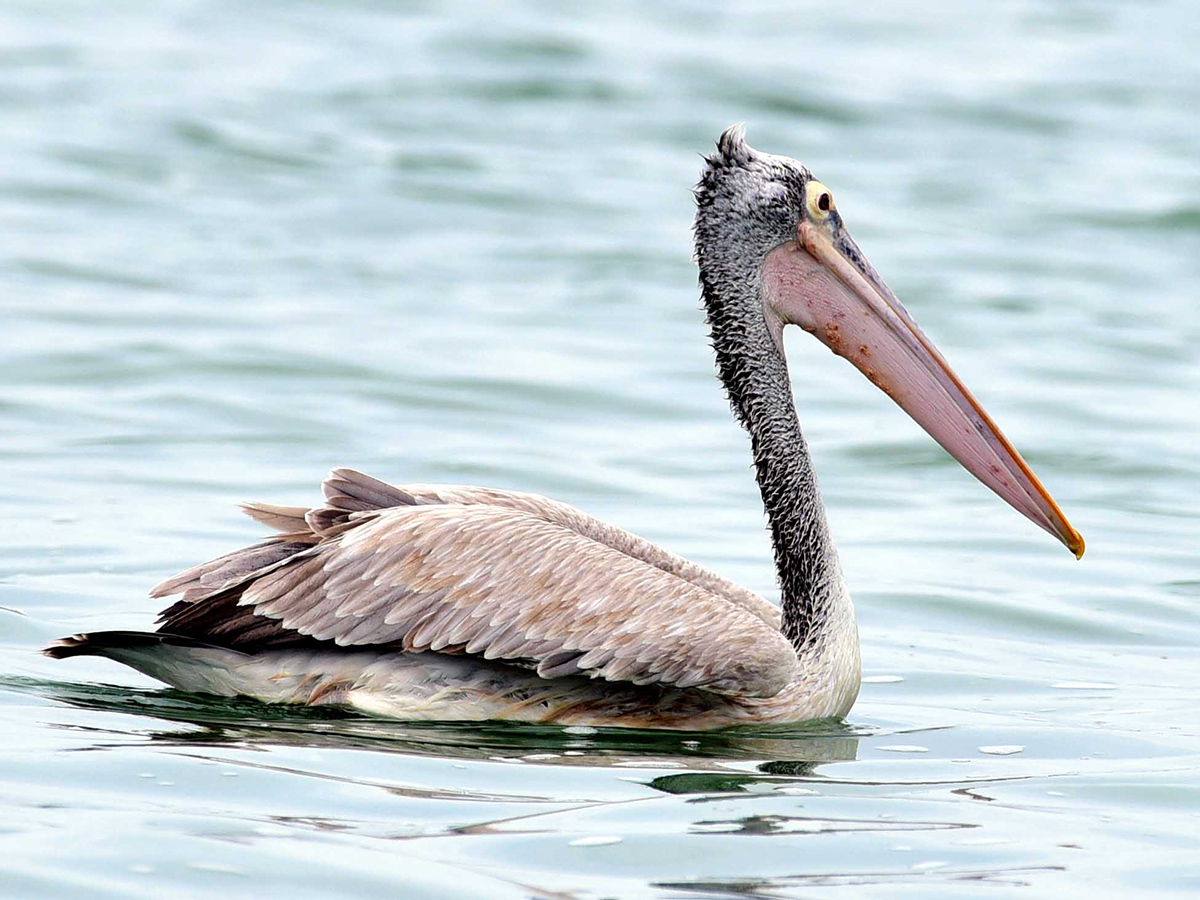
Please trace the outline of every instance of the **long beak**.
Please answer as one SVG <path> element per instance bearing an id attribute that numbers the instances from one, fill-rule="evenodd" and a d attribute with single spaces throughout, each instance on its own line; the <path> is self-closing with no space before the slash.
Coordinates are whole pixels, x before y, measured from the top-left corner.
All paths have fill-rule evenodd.
<path id="1" fill-rule="evenodd" d="M 972 474 L 1021 513 L 1065 544 L 1079 559 L 1086 544 L 1033 472 L 868 262 L 854 242 L 840 227 L 833 238 L 820 228 L 804 220 L 797 230 L 798 245 L 789 246 L 783 257 L 774 260 L 775 282 L 769 285 L 784 318 L 812 332 L 836 353 L 849 360 L 907 413 Z"/>

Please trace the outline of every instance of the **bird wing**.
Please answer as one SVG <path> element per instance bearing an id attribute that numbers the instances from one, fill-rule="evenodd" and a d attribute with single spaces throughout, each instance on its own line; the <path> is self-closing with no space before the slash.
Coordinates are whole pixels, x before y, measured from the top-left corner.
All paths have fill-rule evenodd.
<path id="1" fill-rule="evenodd" d="M 184 600 L 164 612 L 164 630 L 202 638 L 218 636 L 239 615 L 242 632 L 283 634 L 346 646 L 389 645 L 415 652 L 449 652 L 531 666 L 545 679 L 581 674 L 616 681 L 700 689 L 731 696 L 768 697 L 778 693 L 793 677 L 797 658 L 789 642 L 748 603 L 736 601 L 580 530 L 597 522 L 569 507 L 540 497 L 482 489 L 414 485 L 395 487 L 340 469 L 326 483 L 327 506 L 318 509 L 255 506 L 250 513 L 285 531 L 275 541 L 244 550 L 265 563 L 251 572 L 232 555 L 178 576 L 155 589 L 158 595 L 184 590 Z M 315 543 L 305 543 L 299 523 L 308 522 Z M 614 544 L 626 533 L 605 525 Z M 655 546 L 636 538 L 641 556 Z"/>
<path id="2" fill-rule="evenodd" d="M 420 505 L 437 504 L 486 505 L 520 510 L 560 525 L 707 590 L 748 610 L 775 629 L 780 627 L 780 610 L 757 594 L 714 572 L 645 539 L 587 514 L 568 504 L 538 494 L 473 486 L 424 484 L 390 485 L 351 469 L 338 468 L 322 483 L 330 520 L 335 524 L 341 521 L 335 511 L 360 511 L 409 504 Z M 276 525 L 282 532 L 290 529 Z"/>

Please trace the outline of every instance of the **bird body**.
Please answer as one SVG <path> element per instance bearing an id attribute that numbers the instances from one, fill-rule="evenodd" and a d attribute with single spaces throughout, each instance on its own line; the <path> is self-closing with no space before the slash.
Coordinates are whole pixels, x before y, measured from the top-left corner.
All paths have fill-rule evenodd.
<path id="1" fill-rule="evenodd" d="M 274 702 L 349 706 L 375 714 L 408 719 L 489 719 L 696 729 L 754 722 L 819 718 L 847 713 L 859 689 L 859 656 L 852 606 L 845 595 L 841 647 L 804 666 L 780 630 L 779 610 L 763 598 L 682 557 L 558 501 L 530 493 L 451 485 L 389 485 L 351 469 L 337 469 L 324 481 L 325 504 L 313 509 L 247 503 L 243 510 L 280 533 L 262 542 L 185 571 L 152 588 L 152 597 L 182 597 L 162 612 L 160 633 L 100 632 L 65 639 L 48 651 L 58 657 L 88 654 L 108 656 L 181 689 Z"/>
<path id="2" fill-rule="evenodd" d="M 724 133 L 697 186 L 696 258 L 717 367 L 735 415 L 749 434 L 756 475 L 770 529 L 781 593 L 780 608 L 711 571 L 561 502 L 521 492 L 448 485 L 391 485 L 349 469 L 336 469 L 323 484 L 324 504 L 311 508 L 248 504 L 245 512 L 277 532 L 267 540 L 183 572 L 153 588 L 152 596 L 179 596 L 161 615 L 158 632 L 100 632 L 63 639 L 45 650 L 50 656 L 105 655 L 181 689 L 288 703 L 344 705 L 375 714 L 411 719 L 488 719 L 695 729 L 845 716 L 861 684 L 856 621 L 795 409 L 782 339 L 784 325 L 797 324 L 858 367 L 977 477 L 1029 518 L 1081 554 L 1082 540 L 1026 465 L 848 237 L 828 189 L 798 162 L 752 150 L 737 127 Z"/>

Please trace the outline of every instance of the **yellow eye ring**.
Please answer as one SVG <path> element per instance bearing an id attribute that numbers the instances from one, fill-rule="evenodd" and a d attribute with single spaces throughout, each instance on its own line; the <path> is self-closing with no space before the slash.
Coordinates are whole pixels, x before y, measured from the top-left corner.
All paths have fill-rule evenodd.
<path id="1" fill-rule="evenodd" d="M 824 220 L 835 207 L 831 192 L 823 183 L 814 180 L 807 183 L 806 188 L 806 203 L 810 217 L 817 221 Z"/>

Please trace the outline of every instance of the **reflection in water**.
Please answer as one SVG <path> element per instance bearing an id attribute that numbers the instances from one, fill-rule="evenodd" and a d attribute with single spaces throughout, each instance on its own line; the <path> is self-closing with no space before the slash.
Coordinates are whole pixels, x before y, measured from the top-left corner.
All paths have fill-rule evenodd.
<path id="1" fill-rule="evenodd" d="M 655 835 L 705 842 L 720 857 L 721 841 L 755 838 L 753 854 L 773 861 L 774 874 L 756 879 L 759 868 L 687 868 L 675 860 L 642 883 L 677 896 L 775 898 L 819 886 L 942 884 L 947 891 L 970 882 L 1011 888 L 1028 883 L 1032 873 L 1063 870 L 1054 859 L 1043 865 L 1020 865 L 1006 853 L 972 850 L 956 860 L 952 845 L 984 847 L 990 838 L 955 838 L 986 827 L 972 812 L 994 804 L 945 807 L 899 800 L 914 783 L 894 780 L 901 815 L 879 815 L 871 803 L 855 808 L 855 785 L 820 774 L 824 764 L 857 760 L 865 731 L 834 723 L 697 733 L 554 727 L 509 723 L 410 723 L 370 718 L 334 709 L 267 705 L 250 700 L 8 677 L 0 687 L 84 710 L 104 711 L 106 728 L 90 728 L 80 749 L 118 749 L 134 756 L 150 745 L 181 761 L 194 785 L 196 764 L 219 766 L 265 785 L 287 779 L 289 800 L 281 810 L 268 800 L 260 809 L 222 800 L 219 814 L 235 836 L 268 827 L 278 841 L 308 834 L 370 848 L 405 848 L 417 858 L 439 860 L 493 880 L 495 860 L 523 845 L 534 859 L 559 859 L 564 844 L 577 854 L 644 853 L 634 822 L 652 822 Z M 594 794 L 587 779 L 568 791 L 537 774 L 548 767 L 577 768 L 579 777 L 591 770 L 617 770 L 631 790 Z M 856 857 L 825 857 L 826 835 L 871 853 L 924 845 L 923 856 L 891 856 L 892 866 Z M 554 882 L 508 881 L 523 896 L 574 896 Z M 206 791 L 182 811 L 184 822 L 205 821 L 214 806 Z M 954 795 L 962 782 L 944 781 L 939 789 Z M 330 806 L 330 797 L 352 797 L 347 804 Z"/>
<path id="2" fill-rule="evenodd" d="M 678 732 L 613 728 L 577 728 L 505 722 L 465 723 L 405 722 L 372 718 L 333 708 L 265 704 L 246 698 L 224 698 L 166 690 L 146 690 L 9 677 L 3 685 L 82 708 L 106 710 L 194 726 L 199 730 L 156 730 L 135 732 L 158 741 L 187 747 L 235 745 L 240 748 L 282 746 L 346 749 L 353 748 L 451 758 L 511 761 L 567 766 L 679 766 L 694 770 L 720 768 L 722 760 L 767 760 L 756 768 L 779 781 L 813 776 L 819 763 L 856 760 L 859 735 L 850 727 L 832 720 L 789 727 L 741 728 L 715 732 Z M 653 778 L 649 786 L 670 793 L 734 792 L 763 779 L 753 775 L 692 773 Z"/>
<path id="3" fill-rule="evenodd" d="M 765 880 L 670 882 L 657 882 L 656 887 L 677 892 L 674 896 L 730 896 L 755 900 L 776 900 L 789 895 L 781 892 L 790 887 L 897 885 L 913 884 L 931 887 L 935 884 L 974 883 L 1002 887 L 1029 887 L 1032 883 L 1031 876 L 1040 873 L 1066 871 L 1064 866 L 1024 866 L 1008 868 L 969 869 L 926 869 L 910 872 L 882 872 L 855 874 L 821 874 L 784 876 Z"/>
<path id="4" fill-rule="evenodd" d="M 841 832 L 878 832 L 891 831 L 904 832 L 958 829 L 969 829 L 977 827 L 974 823 L 954 822 L 938 822 L 840 818 L 826 818 L 806 816 L 772 815 L 752 815 L 734 819 L 714 820 L 701 820 L 694 823 L 692 830 L 696 833 L 713 833 L 757 835 L 780 835 L 815 834 Z"/>

